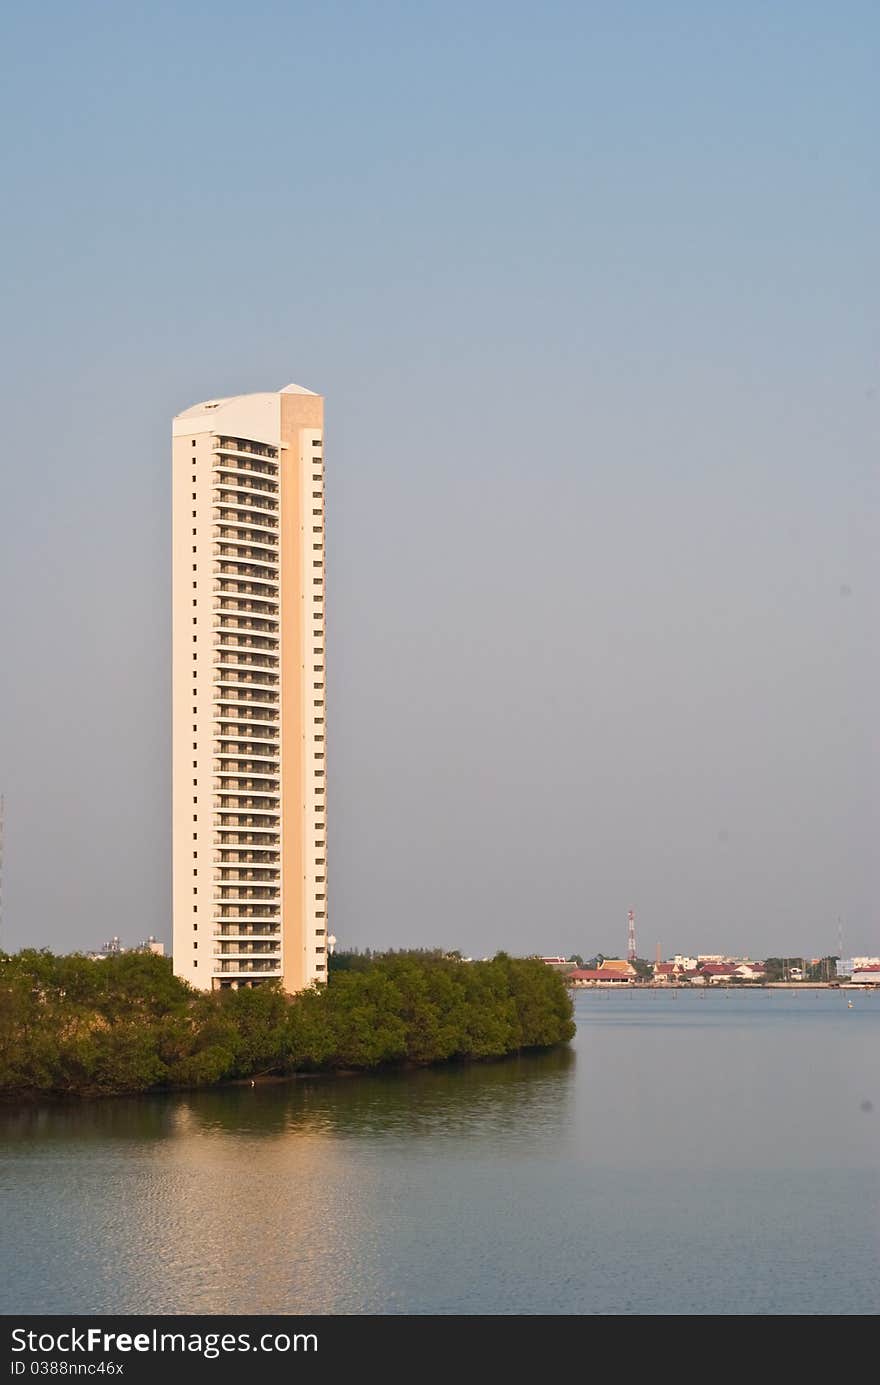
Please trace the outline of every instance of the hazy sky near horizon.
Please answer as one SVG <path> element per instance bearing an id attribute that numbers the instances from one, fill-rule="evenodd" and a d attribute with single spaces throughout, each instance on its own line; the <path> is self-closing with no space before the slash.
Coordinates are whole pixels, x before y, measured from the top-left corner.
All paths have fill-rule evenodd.
<path id="1" fill-rule="evenodd" d="M 303 383 L 327 396 L 328 680 L 331 924 L 341 946 L 445 945 L 469 952 L 623 950 L 628 908 L 636 909 L 640 951 L 835 952 L 840 918 L 846 953 L 877 952 L 877 599 L 879 11 L 873 3 L 511 3 L 95 4 L 8 6 L 3 41 L 3 405 L 0 692 L 0 789 L 6 796 L 3 944 L 77 948 L 170 933 L 170 417 L 201 399 Z"/>

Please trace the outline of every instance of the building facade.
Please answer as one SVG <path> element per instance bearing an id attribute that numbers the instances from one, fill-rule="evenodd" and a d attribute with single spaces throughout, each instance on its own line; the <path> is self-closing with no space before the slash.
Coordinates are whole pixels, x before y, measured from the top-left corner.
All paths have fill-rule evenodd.
<path id="1" fill-rule="evenodd" d="M 323 398 L 294 384 L 281 391 L 206 401 L 187 410 L 173 420 L 173 956 L 175 973 L 199 989 L 250 986 L 278 978 L 289 993 L 327 980 L 327 911 Z"/>

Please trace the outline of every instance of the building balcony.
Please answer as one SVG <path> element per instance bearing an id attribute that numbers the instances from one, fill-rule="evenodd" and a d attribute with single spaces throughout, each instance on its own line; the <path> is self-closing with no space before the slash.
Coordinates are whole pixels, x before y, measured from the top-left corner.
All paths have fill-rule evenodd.
<path id="1" fill-rule="evenodd" d="M 246 870 L 238 869 L 223 869 L 214 872 L 214 882 L 223 888 L 230 884 L 241 886 L 242 884 L 259 886 L 270 885 L 278 886 L 280 882 L 280 874 L 278 868 L 261 868 Z"/>
<path id="2" fill-rule="evenodd" d="M 251 685 L 270 688 L 278 686 L 280 677 L 280 655 L 252 654 L 237 655 L 226 652 L 212 655 L 212 663 L 214 667 L 213 681 L 246 686 Z"/>
<path id="3" fill-rule="evenodd" d="M 218 774 L 236 773 L 236 765 L 240 766 L 244 763 L 254 762 L 254 769 L 265 769 L 267 773 L 278 767 L 279 753 L 277 749 L 273 755 L 266 752 L 266 743 L 260 743 L 264 748 L 260 751 L 244 758 L 239 750 L 229 750 L 222 752 L 215 752 L 217 762 L 213 766 L 214 772 Z M 242 774 L 249 771 L 241 770 Z"/>
<path id="4" fill-rule="evenodd" d="M 232 754 L 240 758 L 246 756 L 271 758 L 277 763 L 280 753 L 277 730 L 273 735 L 269 730 L 257 727 L 243 727 L 240 731 L 227 727 L 213 732 L 220 744 L 214 746 L 214 753 L 220 755 Z"/>
<path id="5" fill-rule="evenodd" d="M 247 466 L 241 466 L 231 462 L 227 464 L 216 464 L 212 466 L 212 484 L 218 488 L 227 488 L 277 496 L 279 492 L 278 475 L 257 472 Z"/>
<path id="6" fill-rule="evenodd" d="M 230 633 L 220 634 L 215 641 L 214 648 L 217 652 L 214 662 L 225 662 L 221 656 L 226 653 L 229 662 L 242 662 L 267 660 L 266 667 L 276 667 L 279 656 L 279 639 L 277 633 L 270 631 L 263 633 L 252 631 L 246 626 L 234 626 Z M 239 631 L 248 629 L 250 633 L 244 634 Z"/>
<path id="7" fill-rule="evenodd" d="M 276 607 L 278 603 L 277 592 L 278 583 L 252 577 L 242 578 L 229 576 L 213 580 L 213 592 L 220 594 L 255 597 Z"/>
<path id="8" fill-rule="evenodd" d="M 214 501 L 214 508 L 212 512 L 212 520 L 216 523 L 221 523 L 227 527 L 247 527 L 256 531 L 265 530 L 270 533 L 278 528 L 278 519 L 267 514 L 258 515 L 253 512 L 244 510 L 232 501 L 220 502 Z"/>
<path id="9" fill-rule="evenodd" d="M 238 773 L 224 773 L 215 786 L 215 792 L 239 794 L 253 792 L 259 794 L 268 794 L 278 797 L 280 788 L 280 781 L 278 775 L 274 776 L 259 769 L 255 772 L 244 770 Z"/>
<path id="10" fill-rule="evenodd" d="M 228 889 L 213 892 L 214 899 L 227 904 L 253 903 L 258 904 L 273 904 L 276 908 L 272 914 L 261 915 L 266 918 L 280 918 L 277 908 L 281 902 L 280 885 L 275 885 L 245 885 L 231 886 L 231 891 L 238 888 L 238 893 L 233 893 Z"/>
<path id="11" fill-rule="evenodd" d="M 240 938 L 249 940 L 252 938 L 265 939 L 276 944 L 280 943 L 280 923 L 275 925 L 249 924 L 242 925 L 232 924 L 212 928 L 213 938 L 231 939 L 235 940 Z"/>
<path id="12" fill-rule="evenodd" d="M 230 865 L 256 864 L 269 866 L 277 870 L 280 866 L 280 856 L 277 851 L 267 850 L 238 850 L 234 849 L 212 854 L 212 860 L 215 865 L 221 865 L 224 869 Z M 223 870 L 219 873 L 222 878 Z"/>
<path id="13" fill-rule="evenodd" d="M 257 972 L 280 976 L 282 971 L 280 956 L 277 960 L 269 961 L 215 961 L 213 968 L 214 974 L 237 976 L 250 975 Z"/>
<path id="14" fill-rule="evenodd" d="M 277 691 L 280 683 L 278 671 L 259 669 L 251 673 L 249 665 L 243 664 L 217 668 L 213 675 L 212 681 L 215 686 L 241 691 L 243 700 L 254 700 L 244 694 L 259 692 L 259 698 L 271 704 L 277 703 L 278 699 Z"/>
<path id="15" fill-rule="evenodd" d="M 278 450 L 267 445 L 244 444 L 240 441 L 233 443 L 227 439 L 211 447 L 212 456 L 235 459 L 236 465 L 240 465 L 241 470 L 254 472 L 259 474 L 276 475 L 278 468 Z M 269 468 L 264 473 L 263 468 Z"/>
<path id="16" fill-rule="evenodd" d="M 219 700 L 229 704 L 226 710 L 212 710 L 212 717 L 215 722 L 238 724 L 247 729 L 246 722 L 271 726 L 277 723 L 279 719 L 279 713 L 266 710 L 264 706 L 251 710 L 232 699 L 223 698 Z"/>
<path id="17" fill-rule="evenodd" d="M 278 549 L 268 546 L 263 547 L 252 544 L 234 543 L 213 543 L 212 548 L 212 559 L 241 563 L 253 563 L 270 566 L 276 570 L 279 563 Z"/>
<path id="18" fill-rule="evenodd" d="M 240 527 L 231 528 L 227 529 L 221 526 L 216 526 L 211 529 L 215 548 L 218 540 L 224 540 L 236 544 L 254 544 L 264 548 L 266 552 L 277 554 L 277 547 L 278 541 L 277 534 L 270 534 L 260 531 L 252 534 Z"/>
<path id="19" fill-rule="evenodd" d="M 224 604 L 215 604 L 212 619 L 213 626 L 220 631 L 221 637 L 227 635 L 240 636 L 242 632 L 247 632 L 267 638 L 277 638 L 279 634 L 277 616 L 273 613 L 266 614 L 262 613 L 256 615 L 240 611 L 234 607 L 227 608 Z"/>
<path id="20" fill-rule="evenodd" d="M 234 486 L 222 486 L 215 483 L 211 498 L 213 504 L 224 507 L 231 506 L 238 510 L 245 510 L 257 516 L 264 514 L 275 516 L 279 515 L 279 505 L 275 497 L 253 488 Z"/>
<path id="21" fill-rule="evenodd" d="M 237 907 L 233 904 L 223 908 L 218 907 L 213 917 L 213 922 L 216 926 L 233 924 L 252 923 L 273 924 L 280 928 L 280 903 L 269 906 L 262 906 L 258 905 Z"/>
<path id="22" fill-rule="evenodd" d="M 259 847 L 280 846 L 280 835 L 276 832 L 245 832 L 229 831 L 219 831 L 215 837 L 215 844 L 221 846 L 254 846 Z"/>

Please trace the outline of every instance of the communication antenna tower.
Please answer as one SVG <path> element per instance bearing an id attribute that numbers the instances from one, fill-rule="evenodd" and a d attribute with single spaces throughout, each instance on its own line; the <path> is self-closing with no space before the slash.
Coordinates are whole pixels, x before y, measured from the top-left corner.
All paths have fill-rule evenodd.
<path id="1" fill-rule="evenodd" d="M 632 964 L 636 959 L 635 918 L 633 909 L 628 912 L 628 959 Z"/>

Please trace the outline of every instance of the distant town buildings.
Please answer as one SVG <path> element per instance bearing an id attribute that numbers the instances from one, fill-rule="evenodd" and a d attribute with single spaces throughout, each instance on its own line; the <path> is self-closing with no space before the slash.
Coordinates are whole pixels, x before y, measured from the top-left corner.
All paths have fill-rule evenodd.
<path id="1" fill-rule="evenodd" d="M 880 957 L 865 957 L 839 963 L 834 957 L 814 958 L 772 958 L 767 962 L 718 954 L 699 954 L 696 958 L 677 953 L 672 959 L 650 963 L 639 959 L 605 958 L 599 953 L 591 965 L 580 965 L 581 958 L 545 957 L 539 959 L 562 975 L 567 984 L 575 988 L 609 986 L 617 988 L 640 985 L 665 987 L 679 985 L 706 987 L 730 985 L 786 985 L 790 984 L 880 986 Z"/>
<path id="2" fill-rule="evenodd" d="M 880 962 L 873 960 L 867 960 L 854 967 L 851 977 L 852 983 L 858 985 L 876 985 L 880 988 Z"/>
<path id="3" fill-rule="evenodd" d="M 165 956 L 165 945 L 151 934 L 147 939 L 140 943 L 131 947 L 124 946 L 118 936 L 114 936 L 98 950 L 86 954 L 91 960 L 102 960 L 110 956 L 122 954 L 129 952 L 149 952 L 158 956 Z"/>

